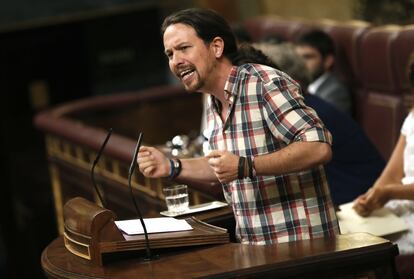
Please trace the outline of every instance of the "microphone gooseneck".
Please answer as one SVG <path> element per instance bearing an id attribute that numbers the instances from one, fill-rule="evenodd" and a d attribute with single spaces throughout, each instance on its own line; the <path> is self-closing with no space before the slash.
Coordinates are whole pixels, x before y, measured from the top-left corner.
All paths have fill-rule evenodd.
<path id="1" fill-rule="evenodd" d="M 132 161 L 129 169 L 128 178 L 128 183 L 130 191 L 131 198 L 133 202 L 135 209 L 140 221 L 144 231 L 145 242 L 146 248 L 146 256 L 145 260 L 149 261 L 154 259 L 154 257 L 151 252 L 147 229 L 140 210 L 138 206 L 134 197 L 131 182 L 132 175 L 137 165 L 137 157 L 142 140 L 143 134 L 144 133 L 140 132 L 138 138 L 137 143 L 135 148 Z"/>
<path id="2" fill-rule="evenodd" d="M 105 139 L 98 152 L 95 159 L 92 164 L 91 171 L 91 179 L 96 192 L 101 203 L 104 208 L 106 208 L 106 204 L 103 199 L 95 179 L 95 168 L 107 143 L 112 133 L 113 129 L 111 127 L 108 131 L 108 132 Z"/>

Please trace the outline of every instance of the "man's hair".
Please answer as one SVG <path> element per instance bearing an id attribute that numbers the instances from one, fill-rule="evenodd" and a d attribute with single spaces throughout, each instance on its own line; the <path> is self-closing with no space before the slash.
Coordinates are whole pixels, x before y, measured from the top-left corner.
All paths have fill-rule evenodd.
<path id="1" fill-rule="evenodd" d="M 330 36 L 324 32 L 320 30 L 313 30 L 308 32 L 301 35 L 296 41 L 296 45 L 309 46 L 315 48 L 321 55 L 324 59 L 327 55 L 334 55 L 335 53 L 335 46 L 334 42 Z"/>
<path id="2" fill-rule="evenodd" d="M 259 43 L 252 45 L 256 48 L 260 50 L 275 63 L 280 67 L 279 69 L 287 74 L 299 83 L 303 89 L 306 89 L 311 81 L 311 77 L 309 71 L 306 66 L 303 60 L 295 50 L 293 45 L 290 43 L 275 44 L 269 43 Z"/>
<path id="3" fill-rule="evenodd" d="M 408 78 L 411 88 L 414 89 L 414 52 L 412 52 L 409 57 L 408 64 L 408 68 L 407 70 L 408 74 Z"/>
<path id="4" fill-rule="evenodd" d="M 231 27 L 232 31 L 236 39 L 236 41 L 238 44 L 247 43 L 252 43 L 252 39 L 249 33 L 244 26 L 238 23 L 235 23 L 231 25 Z"/>
<path id="5" fill-rule="evenodd" d="M 279 68 L 276 62 L 269 58 L 270 57 L 266 54 L 260 49 L 258 49 L 249 44 L 245 43 L 241 44 L 240 45 L 237 54 L 233 59 L 233 64 L 239 66 L 248 63 L 260 64 L 269 66 L 275 69 L 279 69 Z"/>
<path id="6" fill-rule="evenodd" d="M 409 84 L 411 90 L 410 91 L 411 95 L 410 97 L 414 94 L 414 52 L 411 52 L 410 57 L 409 55 L 407 65 L 406 72 Z M 411 98 L 407 98 L 407 102 L 408 106 L 411 106 L 411 112 L 414 112 L 414 105 Z"/>
<path id="7" fill-rule="evenodd" d="M 221 37 L 224 42 L 224 48 L 223 55 L 231 60 L 237 53 L 237 46 L 235 37 L 228 23 L 218 14 L 214 10 L 195 8 L 191 8 L 189 9 L 182 10 L 168 16 L 164 21 L 161 27 L 161 35 L 163 36 L 167 28 L 171 25 L 181 23 L 189 26 L 193 28 L 199 38 L 203 40 L 206 44 L 210 43 L 216 37 Z"/>

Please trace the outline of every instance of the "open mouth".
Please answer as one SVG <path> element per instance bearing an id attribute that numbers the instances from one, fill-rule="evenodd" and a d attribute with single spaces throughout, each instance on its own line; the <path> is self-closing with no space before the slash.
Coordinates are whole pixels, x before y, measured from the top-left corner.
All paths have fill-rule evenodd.
<path id="1" fill-rule="evenodd" d="M 179 76 L 183 81 L 189 78 L 190 78 L 195 71 L 194 69 L 188 69 L 186 70 L 185 70 L 179 73 Z"/>

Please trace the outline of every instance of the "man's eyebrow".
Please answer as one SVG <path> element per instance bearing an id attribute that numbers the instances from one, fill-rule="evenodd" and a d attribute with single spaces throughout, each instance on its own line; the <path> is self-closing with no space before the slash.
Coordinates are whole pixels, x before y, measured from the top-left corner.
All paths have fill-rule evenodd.
<path id="1" fill-rule="evenodd" d="M 166 55 L 171 52 L 171 49 L 174 48 L 179 48 L 183 46 L 184 45 L 186 45 L 190 43 L 188 42 L 184 41 L 186 42 L 180 42 L 180 43 L 176 45 L 171 48 L 167 49 L 164 50 L 164 52 Z"/>

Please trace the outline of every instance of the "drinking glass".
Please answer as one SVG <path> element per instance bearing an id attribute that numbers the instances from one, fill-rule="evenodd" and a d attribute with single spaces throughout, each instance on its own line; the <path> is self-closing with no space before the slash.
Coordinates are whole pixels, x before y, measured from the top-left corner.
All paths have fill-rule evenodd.
<path id="1" fill-rule="evenodd" d="M 187 185 L 174 185 L 176 186 L 171 186 L 163 189 L 168 210 L 171 213 L 177 214 L 182 213 L 188 210 L 189 202 Z"/>

